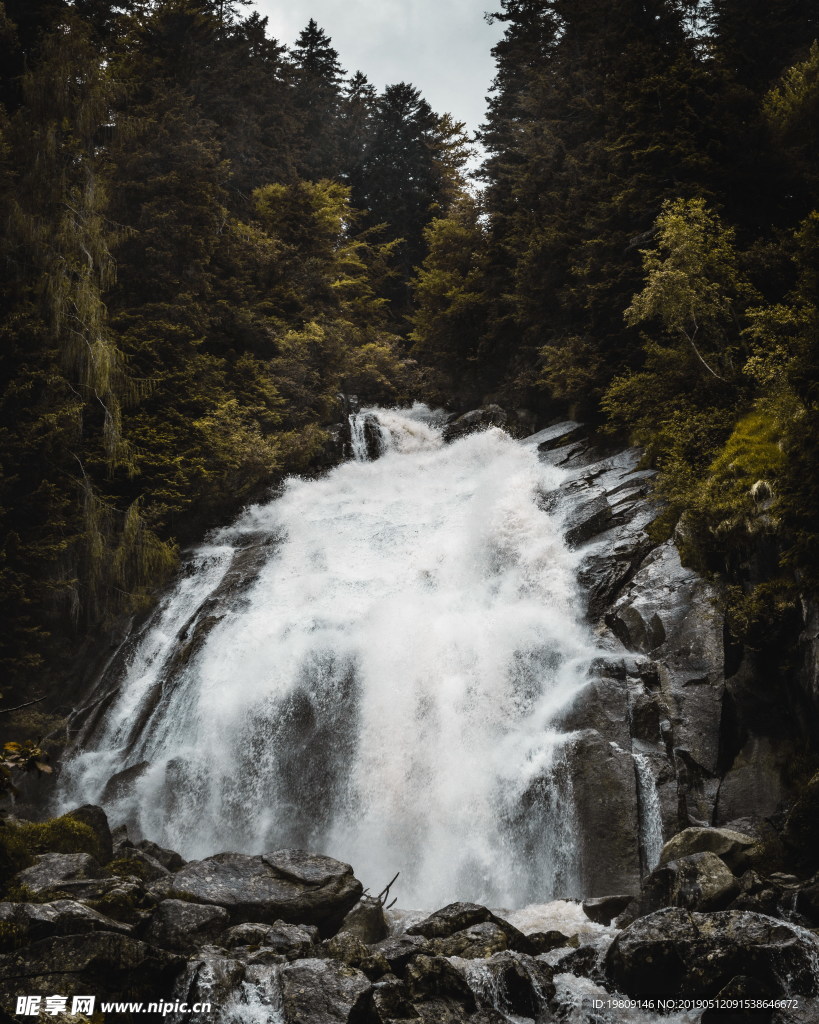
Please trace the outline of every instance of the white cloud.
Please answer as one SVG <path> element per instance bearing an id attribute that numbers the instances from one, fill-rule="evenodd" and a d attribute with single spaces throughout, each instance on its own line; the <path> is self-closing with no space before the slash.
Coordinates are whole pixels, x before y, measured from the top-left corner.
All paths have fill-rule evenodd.
<path id="1" fill-rule="evenodd" d="M 329 34 L 344 66 L 350 72 L 361 69 L 378 88 L 400 81 L 407 81 L 418 87 L 436 111 L 452 113 L 458 120 L 465 121 L 471 133 L 483 122 L 486 97 L 495 71 L 490 51 L 502 32 L 502 25 L 487 25 L 483 12 L 496 6 L 491 0 L 484 6 L 471 0 L 288 0 L 255 0 L 255 7 L 269 19 L 268 32 L 281 42 L 292 45 L 311 17 Z"/>

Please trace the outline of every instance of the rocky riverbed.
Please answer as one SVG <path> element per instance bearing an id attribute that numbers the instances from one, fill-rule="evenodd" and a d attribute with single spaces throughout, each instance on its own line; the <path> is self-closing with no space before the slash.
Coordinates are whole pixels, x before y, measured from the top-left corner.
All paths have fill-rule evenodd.
<path id="1" fill-rule="evenodd" d="M 226 853 L 191 863 L 147 840 L 131 842 L 124 827 L 110 831 L 104 810 L 88 805 L 45 825 L 6 819 L 2 829 L 5 849 L 50 845 L 75 852 L 45 851 L 9 879 L 0 909 L 0 977 L 3 1011 L 10 1020 L 21 994 L 95 995 L 97 1000 L 211 1004 L 210 1012 L 170 1011 L 164 1020 L 262 1024 L 393 1024 L 411 1019 L 436 1024 L 502 1024 L 509 1021 L 619 1022 L 656 1020 L 656 1013 L 619 1009 L 630 1000 L 715 999 L 792 1000 L 795 1008 L 759 1013 L 753 1019 L 779 1022 L 806 1021 L 819 1007 L 819 943 L 809 927 L 819 925 L 819 881 L 765 874 L 755 839 L 726 829 L 694 827 L 677 834 L 663 848 L 660 863 L 636 894 L 618 894 L 507 912 L 460 901 L 427 915 L 385 912 L 384 901 L 365 895 L 350 866 L 317 854 L 288 850 L 257 856 Z M 164 1019 L 160 1015 L 107 1012 L 104 1020 Z M 712 1020 L 697 1012 L 668 1015 L 670 1021 Z"/>

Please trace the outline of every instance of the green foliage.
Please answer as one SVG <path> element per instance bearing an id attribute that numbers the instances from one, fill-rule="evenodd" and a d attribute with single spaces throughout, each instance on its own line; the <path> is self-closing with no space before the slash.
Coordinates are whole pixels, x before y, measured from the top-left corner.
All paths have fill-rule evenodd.
<path id="1" fill-rule="evenodd" d="M 726 623 L 733 638 L 751 650 L 763 650 L 770 645 L 771 638 L 779 635 L 781 624 L 796 612 L 798 607 L 798 594 L 792 580 L 783 577 L 761 583 L 750 589 L 732 583 L 724 589 L 724 602 Z"/>
<path id="2" fill-rule="evenodd" d="M 28 930 L 25 926 L 10 922 L 4 921 L 0 923 L 0 953 L 7 953 L 23 947 L 28 944 Z"/>
<path id="3" fill-rule="evenodd" d="M 104 861 L 104 852 L 96 835 L 91 827 L 68 814 L 41 822 L 20 822 L 11 826 L 23 843 L 28 854 L 33 855 L 45 853 L 88 853 L 100 862 Z"/>
<path id="4" fill-rule="evenodd" d="M 149 880 L 150 871 L 147 865 L 135 858 L 130 858 L 126 856 L 110 861 L 105 867 L 105 872 L 108 876 L 113 877 L 125 876 L 126 877 L 133 877 L 143 881 Z"/>
<path id="5" fill-rule="evenodd" d="M 705 371 L 720 380 L 732 379 L 739 354 L 736 342 L 737 300 L 747 289 L 738 274 L 733 231 L 726 229 L 707 207 L 703 199 L 666 201 L 656 222 L 656 246 L 643 252 L 645 286 L 625 312 L 625 320 L 631 327 L 646 321 L 659 321 L 668 337 L 678 338 L 687 344 Z"/>
<path id="6" fill-rule="evenodd" d="M 415 310 L 410 318 L 413 329 L 410 335 L 413 356 L 426 365 L 434 367 L 441 377 L 435 398 L 439 401 L 459 392 L 481 394 L 477 379 L 481 373 L 479 366 L 479 343 L 487 306 L 483 285 L 486 256 L 486 237 L 478 221 L 478 213 L 474 201 L 464 198 L 447 218 L 436 218 L 425 230 L 424 237 L 428 253 L 414 281 Z"/>
<path id="7" fill-rule="evenodd" d="M 808 59 L 788 68 L 782 76 L 780 83 L 772 88 L 763 100 L 763 110 L 773 130 L 785 138 L 794 138 L 803 134 L 808 127 L 814 125 L 819 105 L 819 40 L 813 40 Z"/>
<path id="8" fill-rule="evenodd" d="M 375 92 L 359 74 L 346 85 L 332 42 L 312 21 L 291 53 L 266 33 L 266 20 L 238 5 L 176 1 L 122 8 L 57 0 L 36 11 L 15 0 L 0 8 L 0 100 L 0 215 L 7 229 L 0 239 L 0 281 L 5 299 L 0 336 L 0 613 L 4 621 L 0 661 L 10 682 L 25 696 L 48 671 L 59 677 L 85 638 L 144 608 L 177 565 L 179 546 L 259 497 L 284 474 L 305 471 L 327 457 L 328 427 L 339 415 L 338 393 L 354 390 L 363 400 L 392 402 L 408 398 L 414 371 L 398 347 L 393 312 L 400 233 L 419 238 L 427 222 L 459 189 L 462 133 L 405 85 L 416 113 L 414 150 L 392 149 L 393 191 L 386 218 L 376 191 L 366 191 L 363 176 L 384 139 Z M 400 208 L 413 214 L 389 230 L 378 226 Z"/>
<path id="9" fill-rule="evenodd" d="M 104 860 L 104 852 L 95 833 L 88 825 L 72 818 L 71 814 L 41 822 L 15 821 L 0 818 L 0 873 L 1 885 L 13 875 L 34 863 L 36 855 L 44 853 L 88 853 L 100 861 Z M 17 892 L 15 898 L 31 901 L 32 894 Z"/>
<path id="10" fill-rule="evenodd" d="M 129 924 L 137 924 L 144 919 L 144 913 L 146 901 L 144 894 L 137 886 L 133 889 L 117 886 L 98 899 L 87 901 L 87 905 L 92 909 L 114 920 Z"/>
<path id="11" fill-rule="evenodd" d="M 32 771 L 48 774 L 52 772 L 51 766 L 46 763 L 48 756 L 34 741 L 29 740 L 21 742 L 14 741 L 6 742 L 0 752 L 0 792 L 17 792 L 13 782 L 13 778 L 16 773 Z"/>
<path id="12" fill-rule="evenodd" d="M 0 895 L 5 895 L 6 883 L 13 875 L 29 866 L 33 863 L 33 857 L 24 838 L 20 833 L 16 825 L 5 819 L 0 818 Z"/>

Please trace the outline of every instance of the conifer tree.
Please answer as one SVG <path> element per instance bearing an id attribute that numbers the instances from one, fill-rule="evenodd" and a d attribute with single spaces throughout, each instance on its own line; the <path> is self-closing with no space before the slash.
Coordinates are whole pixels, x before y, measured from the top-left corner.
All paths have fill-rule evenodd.
<path id="1" fill-rule="evenodd" d="M 339 172 L 341 142 L 336 118 L 341 108 L 343 72 L 338 55 L 326 33 L 312 18 L 300 34 L 293 51 L 296 70 L 295 104 L 301 124 L 303 147 L 299 157 L 300 174 L 310 180 L 333 176 Z"/>
<path id="2" fill-rule="evenodd" d="M 389 240 L 401 240 L 394 263 L 396 276 L 392 297 L 395 313 L 401 318 L 410 310 L 409 283 L 414 268 L 422 261 L 425 249 L 424 229 L 433 217 L 444 214 L 460 192 L 462 168 L 469 152 L 463 125 L 448 117 L 436 115 L 417 89 L 405 82 L 387 87 L 378 99 L 373 117 L 372 139 L 362 167 L 360 181 L 353 193 L 353 205 L 367 211 L 369 225 L 385 224 Z"/>

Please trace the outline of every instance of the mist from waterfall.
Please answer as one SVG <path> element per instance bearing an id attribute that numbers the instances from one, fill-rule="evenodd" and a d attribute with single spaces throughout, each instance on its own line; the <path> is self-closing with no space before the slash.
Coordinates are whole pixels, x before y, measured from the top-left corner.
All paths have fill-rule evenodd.
<path id="1" fill-rule="evenodd" d="M 365 885 L 376 891 L 400 870 L 396 892 L 403 907 L 435 907 L 459 898 L 507 908 L 580 893 L 573 802 L 557 715 L 587 682 L 589 661 L 595 656 L 576 580 L 577 557 L 563 541 L 558 518 L 542 509 L 538 497 L 559 485 L 561 471 L 538 460 L 537 452 L 493 428 L 444 445 L 440 419 L 421 405 L 409 410 L 364 410 L 351 424 L 355 458 L 317 480 L 290 479 L 277 498 L 246 510 L 235 524 L 215 533 L 194 554 L 139 639 L 104 714 L 69 760 L 60 781 L 61 807 L 102 802 L 114 822 L 126 821 L 138 832 L 193 859 L 226 850 L 254 853 L 299 846 L 350 862 Z M 381 457 L 366 462 L 365 417 L 375 425 Z M 108 780 L 131 766 L 119 785 Z"/>

